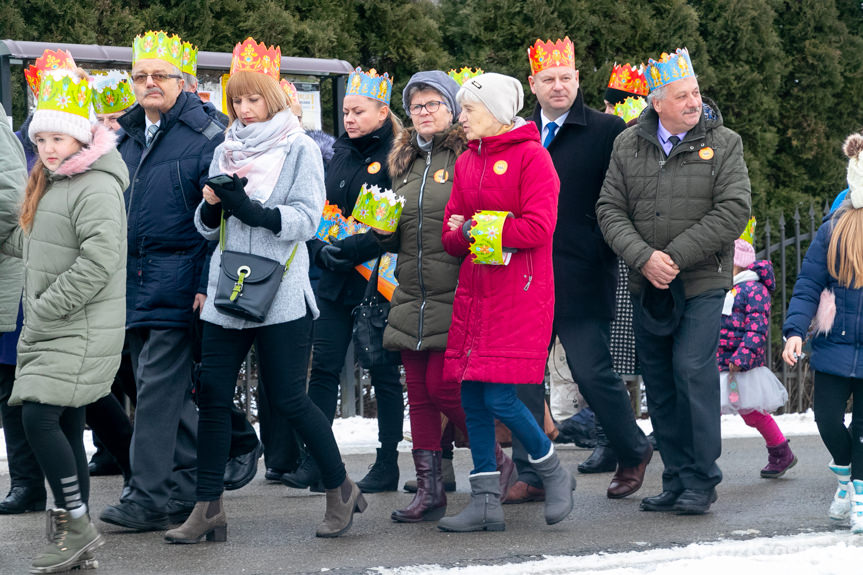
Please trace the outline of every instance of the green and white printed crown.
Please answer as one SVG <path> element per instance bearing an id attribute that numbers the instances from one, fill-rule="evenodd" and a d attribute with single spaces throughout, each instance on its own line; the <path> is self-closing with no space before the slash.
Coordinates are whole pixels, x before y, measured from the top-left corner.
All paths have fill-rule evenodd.
<path id="1" fill-rule="evenodd" d="M 380 231 L 392 232 L 396 230 L 405 202 L 405 196 L 398 196 L 390 189 L 382 189 L 376 185 L 370 186 L 364 183 L 353 210 L 352 216 L 358 221 Z"/>
<path id="2" fill-rule="evenodd" d="M 65 70 L 44 71 L 42 79 L 37 107 L 37 111 L 50 110 L 64 112 L 90 120 L 90 107 L 92 99 L 92 92 L 87 78 L 81 78 L 73 72 Z"/>
<path id="3" fill-rule="evenodd" d="M 179 69 L 182 69 L 183 63 L 182 59 L 183 53 L 182 41 L 178 35 L 170 35 L 163 31 L 153 31 L 151 30 L 142 35 L 138 35 L 134 40 L 133 45 L 133 66 L 141 60 L 152 59 L 156 59 L 164 61 L 175 66 Z"/>
<path id="4" fill-rule="evenodd" d="M 510 252 L 504 252 L 502 244 L 502 233 L 505 221 L 511 214 L 505 211 L 483 211 L 476 212 L 472 218 L 473 224 L 470 230 L 471 243 L 469 249 L 474 256 L 473 263 L 491 265 L 508 265 L 511 256 Z"/>
<path id="5" fill-rule="evenodd" d="M 123 111 L 135 104 L 136 100 L 128 74 L 122 71 L 111 71 L 107 75 L 93 77 L 93 105 L 97 114 L 110 114 Z"/>

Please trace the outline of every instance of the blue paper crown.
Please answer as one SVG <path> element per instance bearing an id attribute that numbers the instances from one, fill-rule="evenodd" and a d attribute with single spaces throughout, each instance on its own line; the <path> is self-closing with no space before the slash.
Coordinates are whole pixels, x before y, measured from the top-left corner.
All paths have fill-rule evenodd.
<path id="1" fill-rule="evenodd" d="M 658 61 L 653 59 L 649 59 L 646 71 L 646 78 L 650 92 L 670 83 L 688 77 L 694 77 L 695 75 L 687 48 L 678 48 L 673 54 L 663 53 Z"/>
<path id="2" fill-rule="evenodd" d="M 367 73 L 362 71 L 359 66 L 350 75 L 347 84 L 345 95 L 359 95 L 368 97 L 382 102 L 387 105 L 389 105 L 392 88 L 392 81 L 386 72 L 380 77 L 374 69 L 370 69 Z"/>

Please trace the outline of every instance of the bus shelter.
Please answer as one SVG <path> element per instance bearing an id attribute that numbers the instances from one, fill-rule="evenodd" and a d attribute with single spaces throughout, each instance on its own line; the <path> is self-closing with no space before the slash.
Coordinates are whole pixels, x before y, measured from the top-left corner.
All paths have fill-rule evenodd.
<path id="1" fill-rule="evenodd" d="M 344 132 L 341 112 L 346 78 L 354 68 L 345 60 L 282 56 L 281 61 L 281 76 L 295 84 L 303 111 L 304 125 L 310 129 L 322 129 L 324 114 L 330 114 L 336 137 Z M 33 103 L 23 70 L 41 56 L 46 49 L 56 50 L 61 49 L 69 51 L 77 64 L 92 74 L 113 69 L 130 70 L 132 61 L 132 48 L 128 47 L 5 40 L 0 40 L 0 100 L 8 116 L 13 116 L 12 87 L 14 81 L 23 86 L 29 103 Z M 199 82 L 199 92 L 203 99 L 208 99 L 221 109 L 221 77 L 229 72 L 232 53 L 198 51 L 197 74 Z M 331 80 L 332 100 L 332 109 L 323 110 L 321 98 L 322 82 L 325 78 Z M 13 67 L 20 67 L 20 72 L 13 75 Z"/>

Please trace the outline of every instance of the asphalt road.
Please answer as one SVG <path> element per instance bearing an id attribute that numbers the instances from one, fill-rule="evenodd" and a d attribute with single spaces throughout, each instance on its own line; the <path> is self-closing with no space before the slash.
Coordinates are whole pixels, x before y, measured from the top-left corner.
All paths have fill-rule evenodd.
<path id="1" fill-rule="evenodd" d="M 576 507 L 570 518 L 552 527 L 544 524 L 541 503 L 505 507 L 507 530 L 501 533 L 448 534 L 439 531 L 434 524 L 395 525 L 388 517 L 393 509 L 406 505 L 412 496 L 401 492 L 370 495 L 368 511 L 355 517 L 353 528 L 339 539 L 317 539 L 313 533 L 324 512 L 324 495 L 289 489 L 263 480 L 263 459 L 258 478 L 241 490 L 227 493 L 224 500 L 229 520 L 228 542 L 185 546 L 164 544 L 160 533 L 131 533 L 97 521 L 108 542 L 96 552 L 101 566 L 95 574 L 181 574 L 368 573 L 373 567 L 436 564 L 449 566 L 475 564 L 500 565 L 546 555 L 575 555 L 670 546 L 729 538 L 744 538 L 835 529 L 826 514 L 835 485 L 826 468 L 829 457 L 818 436 L 792 438 L 792 446 L 801 461 L 781 480 L 763 480 L 757 474 L 766 461 L 766 451 L 761 439 L 726 439 L 720 464 L 725 477 L 718 489 L 719 499 L 708 515 L 684 517 L 638 511 L 640 497 L 660 492 L 661 464 L 657 456 L 649 467 L 644 487 L 634 496 L 615 502 L 604 497 L 610 474 L 582 476 L 574 469 L 590 452 L 568 446 L 559 449 L 563 461 L 577 476 Z M 0 574 L 27 573 L 31 557 L 41 545 L 45 519 L 41 513 L 18 516 L 0 516 Z M 459 491 L 449 496 L 449 514 L 457 512 L 468 502 L 469 451 L 457 449 L 455 463 Z M 91 502 L 96 515 L 119 495 L 121 478 L 93 478 Z M 373 455 L 347 455 L 345 459 L 351 477 L 361 479 Z M 412 476 L 412 460 L 404 453 L 399 456 L 403 480 Z M 9 475 L 0 477 L 0 491 L 7 492 Z"/>

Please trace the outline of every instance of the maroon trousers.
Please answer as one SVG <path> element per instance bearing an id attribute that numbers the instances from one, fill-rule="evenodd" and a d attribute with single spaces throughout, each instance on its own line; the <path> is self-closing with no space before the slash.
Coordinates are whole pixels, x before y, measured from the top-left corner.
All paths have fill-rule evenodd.
<path id="1" fill-rule="evenodd" d="M 406 377 L 413 448 L 434 451 L 440 451 L 442 427 L 440 414 L 442 413 L 460 430 L 467 436 L 464 411 L 461 404 L 461 386 L 457 383 L 443 383 L 444 351 L 405 351 L 401 355 Z"/>

